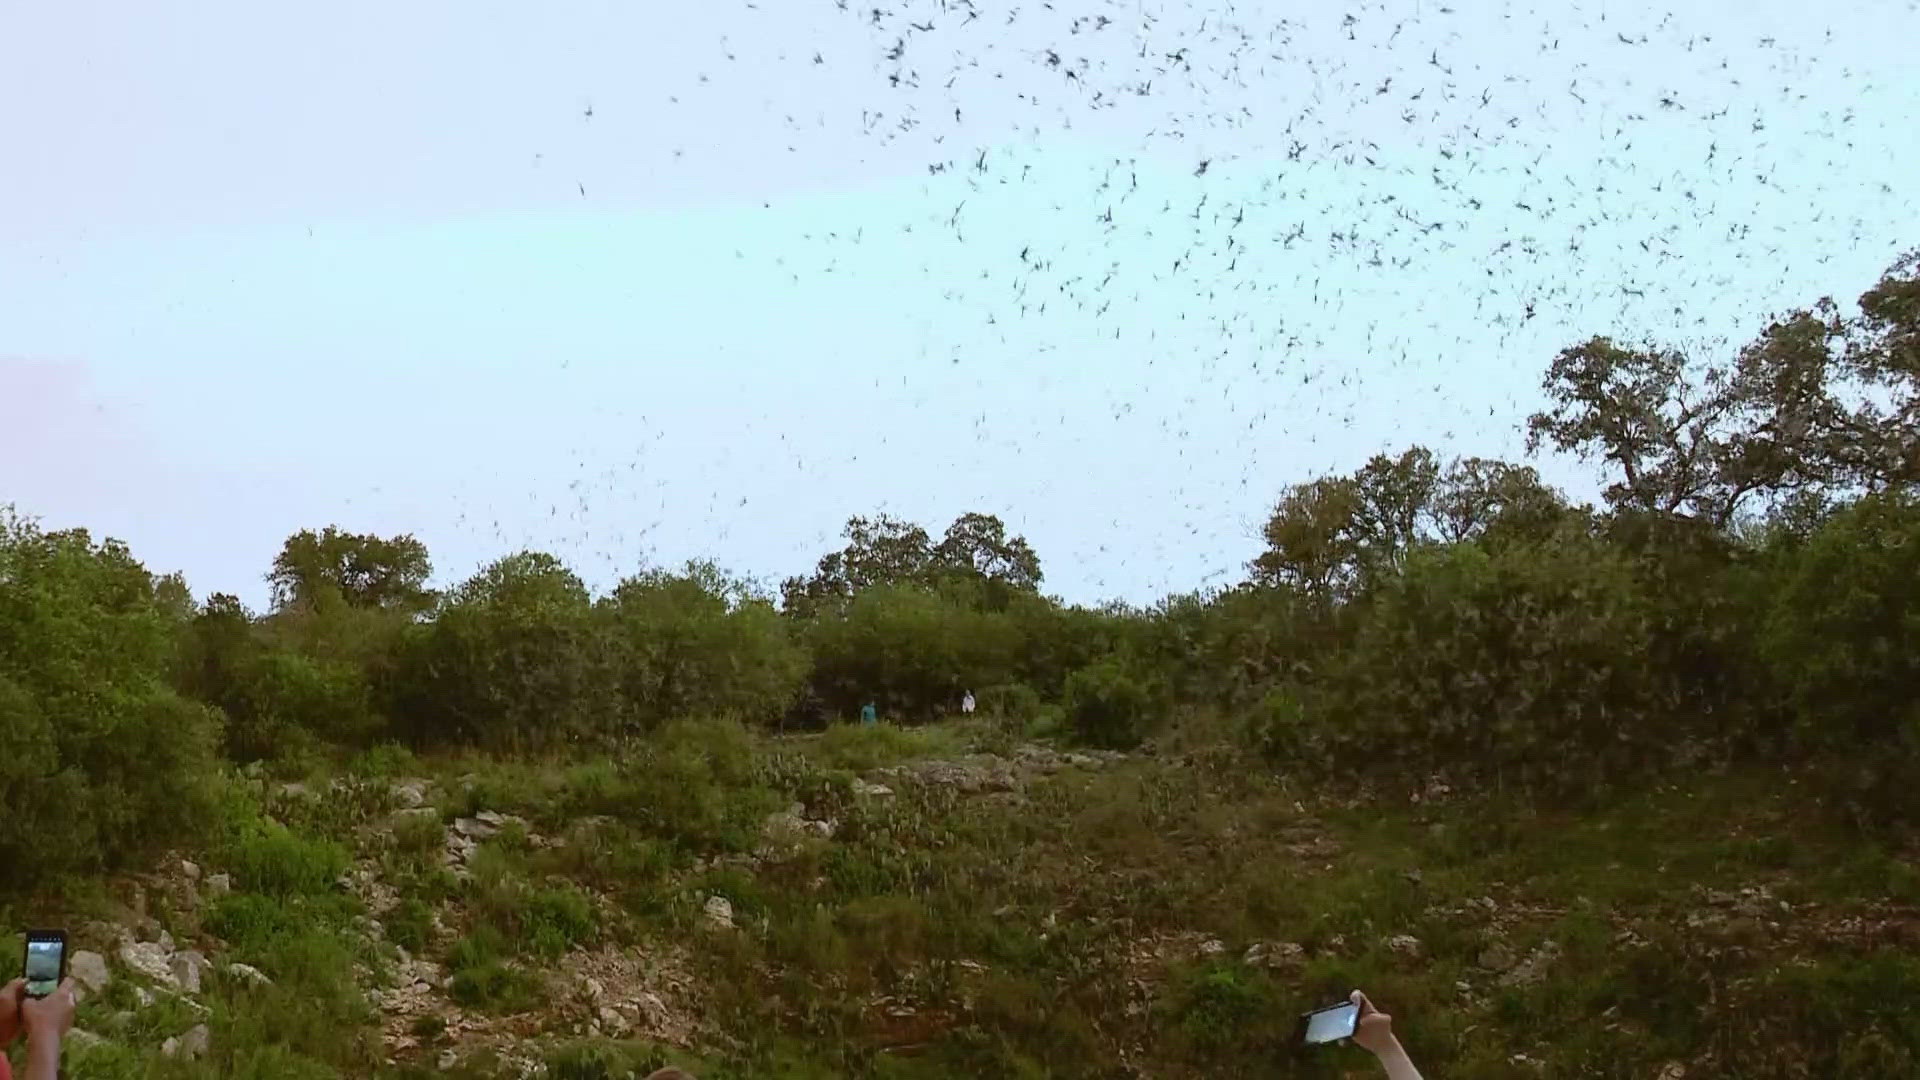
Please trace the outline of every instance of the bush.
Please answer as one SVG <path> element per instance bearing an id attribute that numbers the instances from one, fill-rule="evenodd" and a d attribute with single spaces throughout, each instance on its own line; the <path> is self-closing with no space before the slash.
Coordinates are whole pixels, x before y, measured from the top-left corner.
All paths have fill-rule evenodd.
<path id="1" fill-rule="evenodd" d="M 1783 557 L 1762 636 L 1762 650 L 1788 701 L 1798 748 L 1828 758 L 1831 787 L 1862 824 L 1920 821 L 1920 803 L 1912 795 L 1920 786 L 1920 675 L 1920 503 L 1912 495 L 1888 494 L 1865 498 L 1831 518 L 1801 546 Z"/>
<path id="2" fill-rule="evenodd" d="M 261 819 L 244 826 L 228 846 L 227 860 L 233 871 L 236 887 L 276 897 L 323 894 L 334 890 L 340 877 L 345 874 L 350 861 L 346 849 L 333 841 L 303 837 L 270 820 Z"/>
<path id="3" fill-rule="evenodd" d="M 536 891 L 527 897 L 518 916 L 518 928 L 530 952 L 545 959 L 556 959 L 575 947 L 590 943 L 598 929 L 598 918 L 589 898 L 577 889 L 561 887 Z"/>
<path id="4" fill-rule="evenodd" d="M 1549 543 L 1491 554 L 1470 543 L 1416 552 L 1400 576 L 1385 582 L 1363 615 L 1354 644 L 1312 693 L 1305 724 L 1272 748 L 1333 771 L 1377 771 L 1419 777 L 1440 773 L 1476 775 L 1490 784 L 1554 795 L 1572 795 L 1662 763 L 1688 732 L 1670 685 L 1680 673 L 1659 670 L 1648 661 L 1655 612 L 1627 559 L 1597 541 L 1569 532 Z"/>
<path id="5" fill-rule="evenodd" d="M 695 563 L 679 575 L 656 572 L 626 579 L 600 607 L 616 642 L 621 690 L 631 717 L 649 728 L 673 717 L 692 715 L 729 715 L 760 723 L 779 719 L 794 702 L 807 675 L 807 655 L 791 640 L 786 624 L 768 601 L 708 564 Z"/>
<path id="6" fill-rule="evenodd" d="M 215 712 L 180 698 L 167 684 L 175 665 L 176 616 L 159 599 L 153 577 L 117 542 L 94 543 L 85 531 L 45 533 L 0 507 L 0 747 L 0 806 L 6 806 L 10 821 L 0 836 L 0 860 L 14 889 L 63 873 L 85 873 L 116 866 L 206 827 L 214 813 L 220 722 Z"/>
<path id="7" fill-rule="evenodd" d="M 851 718 L 867 701 L 875 702 L 883 716 L 908 720 L 932 719 L 954 710 L 965 687 L 1008 682 L 1019 647 L 1014 621 L 1006 614 L 980 611 L 937 594 L 904 585 L 865 589 L 856 595 L 843 615 L 825 615 L 808 625 L 807 644 L 814 658 L 813 693 L 830 717 Z"/>
<path id="8" fill-rule="evenodd" d="M 1037 720 L 1042 714 L 1044 703 L 1039 693 L 1024 683 L 1006 683 L 987 687 L 979 692 L 976 697 L 977 709 L 983 714 L 1016 722 L 1023 725 Z"/>
<path id="9" fill-rule="evenodd" d="M 397 729 L 418 745 L 484 745 L 499 748 L 533 747 L 605 737 L 619 730 L 622 716 L 609 639 L 579 579 L 549 555 L 523 553 L 497 561 L 454 591 L 429 624 L 413 627 L 404 642 L 392 692 Z"/>
<path id="10" fill-rule="evenodd" d="M 1135 748 L 1146 738 L 1157 711 L 1155 696 L 1143 682 L 1129 673 L 1119 660 L 1110 658 L 1081 669 L 1068 678 L 1065 688 L 1065 706 L 1067 722 L 1076 740 L 1091 746 L 1121 750 Z"/>

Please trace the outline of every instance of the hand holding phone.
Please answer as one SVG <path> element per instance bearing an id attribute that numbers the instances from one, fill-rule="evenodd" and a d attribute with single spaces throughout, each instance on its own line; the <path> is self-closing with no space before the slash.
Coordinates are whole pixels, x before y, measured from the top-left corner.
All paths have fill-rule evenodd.
<path id="1" fill-rule="evenodd" d="M 24 992 L 28 998 L 45 998 L 56 990 L 67 972 L 67 940 L 65 932 L 60 930 L 29 930 L 26 935 L 25 954 L 23 966 Z"/>

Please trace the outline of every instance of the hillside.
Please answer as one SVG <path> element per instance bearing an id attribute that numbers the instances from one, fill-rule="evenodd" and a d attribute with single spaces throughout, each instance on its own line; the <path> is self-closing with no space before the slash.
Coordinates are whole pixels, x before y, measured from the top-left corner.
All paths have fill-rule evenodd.
<path id="1" fill-rule="evenodd" d="M 1542 815 L 1446 785 L 1330 796 L 1284 775 L 1249 769 L 1230 748 L 1189 731 L 1156 752 L 1086 754 L 1010 739 L 1000 725 L 951 722 L 913 731 L 845 726 L 811 737 L 758 736 L 728 725 L 688 725 L 620 753 L 531 763 L 478 756 L 363 755 L 348 772 L 243 782 L 226 805 L 228 842 L 183 848 L 155 873 L 117 877 L 94 898 L 78 944 L 105 954 L 111 978 L 85 1001 L 70 1076 L 307 1075 L 628 1076 L 671 1062 L 708 1076 L 948 1076 L 1367 1075 L 1359 1050 L 1293 1051 L 1292 1016 L 1359 984 L 1391 1011 L 1428 1076 L 1908 1076 L 1920 1051 L 1920 853 L 1849 838 L 1817 822 L 1792 775 L 1731 773 L 1628 794 L 1599 812 Z"/>

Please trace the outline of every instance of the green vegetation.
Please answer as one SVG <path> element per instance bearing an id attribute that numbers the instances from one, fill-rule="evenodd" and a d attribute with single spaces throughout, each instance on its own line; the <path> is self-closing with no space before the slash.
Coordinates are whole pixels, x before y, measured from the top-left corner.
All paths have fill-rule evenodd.
<path id="1" fill-rule="evenodd" d="M 1593 341 L 1555 359 L 1533 438 L 1607 463 L 1606 505 L 1574 506 L 1523 465 L 1407 451 L 1283 491 L 1245 584 L 1141 608 L 1076 608 L 1042 594 L 1039 556 L 993 517 L 967 513 L 941 536 L 887 517 L 850 521 L 844 546 L 772 597 L 706 563 L 634 576 L 600 597 L 552 555 L 521 551 L 438 593 L 424 544 L 327 530 L 294 535 L 270 570 L 274 608 L 261 615 L 147 572 L 122 545 L 0 516 L 0 861 L 11 922 L 86 926 L 80 945 L 118 955 L 95 920 L 212 956 L 195 992 L 115 959 L 115 982 L 85 1002 L 80 1025 L 106 1041 L 73 1053 L 73 1076 L 521 1075 L 630 1076 L 671 1060 L 719 1077 L 1337 1075 L 1352 1057 L 1291 1046 L 1293 1016 L 1361 984 L 1388 1008 L 1429 1075 L 1644 1077 L 1679 1062 L 1693 1075 L 1898 1077 L 1920 1068 L 1920 865 L 1920 499 L 1920 281 L 1909 259 L 1868 292 L 1852 320 L 1823 304 L 1775 323 L 1725 367 Z M 203 1023 L 208 1049 L 167 1055 L 161 1047 Z M 846 724 L 871 700 L 883 724 Z M 951 716 L 968 689 L 981 714 Z"/>

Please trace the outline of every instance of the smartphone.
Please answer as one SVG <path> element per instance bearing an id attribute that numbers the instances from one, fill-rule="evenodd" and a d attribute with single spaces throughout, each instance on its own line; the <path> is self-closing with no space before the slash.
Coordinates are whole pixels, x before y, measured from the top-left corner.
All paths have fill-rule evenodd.
<path id="1" fill-rule="evenodd" d="M 67 936 L 62 930 L 29 930 L 26 935 L 23 971 L 26 994 L 31 997 L 44 998 L 55 991 L 66 974 L 67 960 Z"/>
<path id="2" fill-rule="evenodd" d="M 1312 1045 L 1328 1043 L 1352 1037 L 1356 1033 L 1361 1006 L 1350 1001 L 1305 1013 L 1301 1019 L 1302 1042 Z"/>

